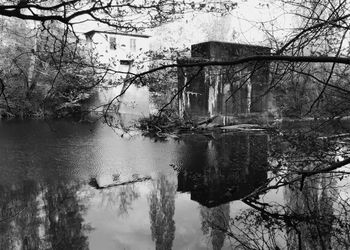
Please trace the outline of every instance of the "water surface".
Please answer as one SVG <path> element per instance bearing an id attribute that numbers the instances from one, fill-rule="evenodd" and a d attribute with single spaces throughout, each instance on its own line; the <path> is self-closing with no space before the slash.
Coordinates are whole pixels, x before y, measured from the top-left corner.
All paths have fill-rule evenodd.
<path id="1" fill-rule="evenodd" d="M 313 175 L 290 182 L 301 175 L 297 171 L 315 169 L 340 160 L 348 155 L 346 140 L 337 140 L 333 143 L 318 139 L 312 140 L 304 138 L 308 132 L 295 133 L 296 137 L 302 137 L 300 141 L 288 137 L 283 141 L 284 133 L 277 134 L 238 132 L 233 133 L 197 135 L 193 134 L 185 135 L 179 140 L 160 141 L 129 133 L 121 133 L 102 124 L 85 124 L 66 121 L 12 121 L 0 123 L 0 249 L 211 249 L 300 249 L 328 249 L 332 245 L 339 249 L 345 249 L 350 218 L 348 169 L 344 166 L 339 173 Z M 328 129 L 328 134 L 335 132 Z M 283 188 L 273 188 L 279 185 Z"/>
<path id="2" fill-rule="evenodd" d="M 85 124 L 63 121 L 54 121 L 48 122 L 36 121 L 18 122 L 0 122 L 0 175 L 1 249 L 21 248 L 25 246 L 29 249 L 210 249 L 231 249 L 224 232 L 212 230 L 207 221 L 214 221 L 226 228 L 225 221 L 236 214 L 243 204 L 235 201 L 243 197 L 265 182 L 267 177 L 266 167 L 267 161 L 267 135 L 232 134 L 216 136 L 215 140 L 207 136 L 199 135 L 188 135 L 182 140 L 157 141 L 137 135 L 133 136 L 122 136 L 110 128 L 100 124 Z M 117 184 L 112 187 L 100 189 L 88 184 L 93 178 L 100 187 Z"/>

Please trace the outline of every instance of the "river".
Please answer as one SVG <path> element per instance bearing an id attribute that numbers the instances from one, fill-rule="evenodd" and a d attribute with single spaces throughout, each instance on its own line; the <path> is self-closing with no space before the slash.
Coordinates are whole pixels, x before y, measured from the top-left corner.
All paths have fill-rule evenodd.
<path id="1" fill-rule="evenodd" d="M 186 135 L 180 140 L 170 139 L 166 141 L 159 141 L 138 135 L 121 134 L 109 127 L 100 123 L 87 124 L 68 121 L 11 121 L 0 123 L 0 249 L 193 249 L 234 249 L 234 245 L 244 248 L 243 236 L 236 237 L 234 220 L 238 221 L 244 216 L 244 223 L 248 224 L 251 208 L 248 203 L 240 200 L 261 187 L 265 187 L 273 174 L 270 167 L 276 165 L 276 155 L 271 154 L 271 137 L 264 133 L 234 133 L 199 135 Z M 263 200 L 297 207 L 292 198 L 296 191 L 274 190 L 265 195 Z M 274 244 L 282 248 L 288 246 L 285 239 L 290 239 L 294 236 L 290 233 L 285 236 L 277 236 Z M 257 242 L 265 249 L 263 242 Z"/>

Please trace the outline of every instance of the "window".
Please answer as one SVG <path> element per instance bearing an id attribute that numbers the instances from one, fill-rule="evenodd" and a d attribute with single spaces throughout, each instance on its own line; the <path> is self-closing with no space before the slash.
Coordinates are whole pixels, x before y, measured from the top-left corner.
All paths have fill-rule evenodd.
<path id="1" fill-rule="evenodd" d="M 132 64 L 132 60 L 120 60 L 120 65 L 131 65 Z"/>
<path id="2" fill-rule="evenodd" d="M 114 37 L 110 37 L 110 49 L 112 50 L 116 50 L 117 45 L 116 44 L 116 38 Z"/>
<path id="3" fill-rule="evenodd" d="M 92 43 L 92 36 L 91 35 L 87 35 L 86 33 L 86 42 L 88 43 Z"/>
<path id="4" fill-rule="evenodd" d="M 136 51 L 136 39 L 135 38 L 131 38 L 130 41 L 130 50 L 132 51 Z"/>

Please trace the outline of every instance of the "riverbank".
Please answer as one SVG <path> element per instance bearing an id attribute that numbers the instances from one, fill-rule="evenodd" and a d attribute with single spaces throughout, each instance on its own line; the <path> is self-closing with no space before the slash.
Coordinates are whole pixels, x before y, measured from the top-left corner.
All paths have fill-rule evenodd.
<path id="1" fill-rule="evenodd" d="M 166 138 L 167 137 L 176 137 L 186 133 L 206 133 L 210 132 L 221 133 L 238 131 L 237 132 L 243 131 L 246 132 L 261 132 L 279 129 L 302 129 L 317 130 L 321 129 L 327 132 L 327 130 L 332 131 L 329 127 L 340 127 L 344 126 L 349 127 L 350 123 L 350 116 L 327 118 L 328 117 L 320 118 L 307 117 L 305 118 L 291 118 L 287 117 L 279 119 L 270 120 L 263 123 L 251 122 L 253 123 L 238 123 L 227 125 L 218 124 L 214 122 L 215 117 L 206 119 L 201 121 L 184 120 L 179 118 L 173 114 L 168 115 L 163 114 L 161 115 L 152 115 L 147 118 L 141 118 L 137 124 L 136 127 L 141 130 L 144 135 L 152 137 Z"/>
<path id="2" fill-rule="evenodd" d="M 334 119 L 324 118 L 313 118 L 309 117 L 301 119 L 289 118 L 277 119 L 264 123 L 239 123 L 228 125 L 222 125 L 215 123 L 215 117 L 210 118 L 199 121 L 185 120 L 180 118 L 173 112 L 162 113 L 161 115 L 151 115 L 147 117 L 133 114 L 111 114 L 106 116 L 102 113 L 92 116 L 90 111 L 86 110 L 84 111 L 68 113 L 59 117 L 54 114 L 38 115 L 27 117 L 21 117 L 11 116 L 1 120 L 3 121 L 18 120 L 43 120 L 50 121 L 65 120 L 80 123 L 94 123 L 100 121 L 114 128 L 121 130 L 120 134 L 132 133 L 133 134 L 141 134 L 147 137 L 163 139 L 174 138 L 179 138 L 185 134 L 203 134 L 207 135 L 213 133 L 241 132 L 254 133 L 263 133 L 274 130 L 285 129 L 318 129 L 322 127 L 324 131 L 331 130 L 324 124 L 328 123 L 334 126 L 336 122 L 340 128 L 343 124 L 349 128 L 350 116 L 342 117 L 335 117 Z"/>
<path id="3" fill-rule="evenodd" d="M 71 108 L 70 110 L 64 109 L 63 108 L 59 111 L 48 110 L 44 110 L 40 109 L 35 111 L 27 111 L 12 112 L 14 113 L 4 110 L 0 110 L 0 120 L 7 121 L 15 119 L 16 120 L 43 120 L 60 119 L 73 118 L 80 119 L 80 117 L 83 117 L 86 112 L 87 111 L 82 111 L 81 112 L 80 107 L 76 106 L 76 109 Z"/>
<path id="4" fill-rule="evenodd" d="M 140 119 L 136 127 L 142 131 L 145 136 L 164 138 L 169 137 L 176 137 L 182 134 L 193 133 L 206 133 L 211 132 L 222 133 L 234 131 L 259 132 L 266 130 L 274 126 L 275 125 L 263 124 L 252 124 L 246 123 L 226 125 L 221 125 L 214 122 L 216 117 L 206 119 L 199 121 L 181 119 L 177 116 L 172 113 L 168 114 L 152 115 L 149 117 Z"/>

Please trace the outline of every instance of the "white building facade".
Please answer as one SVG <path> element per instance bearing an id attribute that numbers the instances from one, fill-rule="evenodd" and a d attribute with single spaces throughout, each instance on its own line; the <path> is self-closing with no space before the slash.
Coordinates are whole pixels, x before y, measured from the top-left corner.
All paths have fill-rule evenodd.
<path id="1" fill-rule="evenodd" d="M 97 57 L 98 62 L 103 64 L 112 70 L 118 71 L 120 73 L 113 77 L 121 78 L 125 77 L 129 73 L 136 73 L 147 69 L 147 58 L 146 54 L 149 50 L 149 36 L 140 34 L 122 33 L 109 30 L 100 31 L 102 30 L 92 30 L 85 33 L 85 37 L 88 49 L 94 53 Z"/>
<path id="2" fill-rule="evenodd" d="M 100 73 L 104 74 L 103 71 L 108 70 L 105 76 L 105 80 L 100 86 L 98 92 L 98 99 L 94 105 L 97 108 L 96 111 L 104 111 L 103 105 L 112 101 L 115 107 L 112 106 L 110 112 L 114 109 L 120 114 L 134 115 L 139 116 L 149 116 L 149 92 L 146 86 L 141 87 L 134 85 L 129 86 L 124 95 L 116 100 L 115 97 L 119 95 L 127 85 L 123 81 L 128 75 L 142 72 L 148 70 L 148 66 L 149 60 L 147 54 L 149 50 L 149 35 L 124 33 L 108 30 L 92 30 L 85 33 L 86 45 L 87 50 L 95 57 L 98 63 L 102 65 Z"/>

